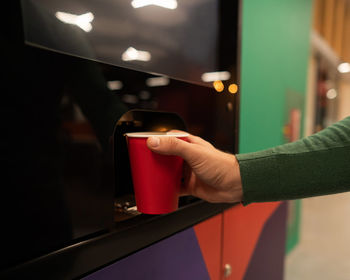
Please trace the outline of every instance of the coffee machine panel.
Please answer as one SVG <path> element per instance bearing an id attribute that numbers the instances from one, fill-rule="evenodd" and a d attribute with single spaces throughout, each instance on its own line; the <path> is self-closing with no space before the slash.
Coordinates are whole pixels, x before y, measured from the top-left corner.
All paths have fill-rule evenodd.
<path id="1" fill-rule="evenodd" d="M 133 206 L 133 189 L 124 133 L 132 131 L 167 131 L 173 129 L 183 130 L 203 138 L 222 150 L 233 153 L 237 151 L 239 94 L 239 1 L 178 1 L 177 8 L 171 9 L 157 6 L 133 7 L 134 1 L 66 1 L 20 0 L 8 2 L 7 12 L 1 19 L 8 30 L 3 35 L 3 67 L 5 71 L 1 85 L 2 99 L 0 110 L 4 135 L 2 139 L 3 193 L 2 214 L 3 228 L 2 232 L 1 269 L 26 272 L 35 267 L 50 270 L 58 260 L 69 269 L 67 254 L 82 262 L 78 267 L 95 266 L 95 248 L 102 248 L 99 265 L 125 256 L 221 211 L 223 206 L 209 204 L 192 197 L 180 198 L 179 210 L 171 214 L 152 217 L 138 213 Z M 151 234 L 139 238 L 139 230 L 148 230 Z M 82 270 L 70 274 L 76 277 Z M 113 252 L 105 254 L 112 246 Z M 161 230 L 153 231 L 158 226 Z"/>

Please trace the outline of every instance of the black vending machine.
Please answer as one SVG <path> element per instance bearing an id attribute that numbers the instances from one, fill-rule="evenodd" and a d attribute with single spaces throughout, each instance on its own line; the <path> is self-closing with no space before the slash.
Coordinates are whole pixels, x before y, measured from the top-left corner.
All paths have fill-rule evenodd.
<path id="1" fill-rule="evenodd" d="M 124 133 L 136 131 L 164 131 L 179 129 L 204 138 L 220 149 L 232 153 L 237 151 L 238 128 L 239 40 L 239 1 L 200 0 L 178 1 L 116 1 L 23 0 L 10 2 L 1 20 L 3 28 L 2 39 L 1 128 L 2 194 L 1 267 L 0 278 L 31 277 L 40 274 L 40 278 L 75 278 L 106 264 L 121 258 L 216 214 L 230 206 L 222 204 L 210 204 L 193 197 L 181 197 L 178 211 L 165 215 L 147 215 L 139 213 L 135 206 L 129 162 Z M 51 273 L 58 263 L 63 270 Z M 139 231 L 151 233 L 140 236 Z"/>

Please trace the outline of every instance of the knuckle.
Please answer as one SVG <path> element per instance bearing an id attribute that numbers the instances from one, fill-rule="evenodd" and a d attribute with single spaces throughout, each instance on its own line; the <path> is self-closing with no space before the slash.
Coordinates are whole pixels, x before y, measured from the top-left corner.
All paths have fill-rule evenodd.
<path id="1" fill-rule="evenodd" d="M 166 153 L 167 154 L 174 154 L 178 153 L 178 148 L 179 150 L 178 143 L 178 142 L 176 138 L 174 137 L 168 137 L 170 138 L 165 138 L 161 139 L 162 143 L 162 151 Z"/>
<path id="2" fill-rule="evenodd" d="M 169 144 L 172 148 L 173 150 L 177 150 L 178 148 L 178 139 L 174 137 L 170 137 L 172 138 L 169 138 Z"/>

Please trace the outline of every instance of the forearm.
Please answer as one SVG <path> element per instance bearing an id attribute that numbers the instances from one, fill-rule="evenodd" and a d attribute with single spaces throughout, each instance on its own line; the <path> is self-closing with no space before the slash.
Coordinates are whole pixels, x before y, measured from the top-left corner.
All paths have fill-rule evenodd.
<path id="1" fill-rule="evenodd" d="M 255 153 L 242 154 L 236 155 L 240 168 L 243 190 L 243 199 L 245 204 L 253 202 L 274 201 L 292 199 L 350 191 L 350 117 L 349 117 L 316 134 L 298 141 Z"/>

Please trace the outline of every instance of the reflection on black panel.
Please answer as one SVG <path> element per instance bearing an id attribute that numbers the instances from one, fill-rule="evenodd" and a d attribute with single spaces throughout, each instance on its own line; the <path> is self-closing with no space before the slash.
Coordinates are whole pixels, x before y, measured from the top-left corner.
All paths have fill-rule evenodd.
<path id="1" fill-rule="evenodd" d="M 11 214 L 7 233 L 16 240 L 18 246 L 24 253 L 14 255 L 9 253 L 7 260 L 10 264 L 18 258 L 40 254 L 61 246 L 72 240 L 113 226 L 113 198 L 114 188 L 112 156 L 110 149 L 110 140 L 116 121 L 128 108 L 106 87 L 106 81 L 100 67 L 92 62 L 76 59 L 30 47 L 9 45 L 8 53 L 14 52 L 16 59 L 5 61 L 7 90 L 3 91 L 4 97 L 0 111 L 5 114 L 7 135 L 4 145 L 7 149 L 5 160 L 8 171 L 8 186 L 5 185 L 7 201 L 5 209 Z"/>
<path id="2" fill-rule="evenodd" d="M 232 60 L 235 64 L 237 45 L 232 43 L 239 36 L 236 29 L 237 21 L 237 0 L 229 5 L 211 0 L 188 0 L 156 1 L 134 0 L 120 1 L 106 0 L 102 2 L 94 0 L 80 1 L 56 0 L 52 1 L 40 0 L 22 0 L 25 32 L 25 38 L 28 43 L 66 53 L 124 67 L 161 74 L 210 86 L 202 77 L 203 73 L 218 71 L 232 71 Z M 226 18 L 230 27 L 230 33 L 223 33 L 222 20 L 225 12 L 229 14 Z M 231 63 L 223 62 L 222 56 Z"/>
<path id="3" fill-rule="evenodd" d="M 234 142 L 234 128 L 234 112 L 235 96 L 229 93 L 219 93 L 210 88 L 188 84 L 170 79 L 89 61 L 31 47 L 23 47 L 21 55 L 23 59 L 21 66 L 9 65 L 8 83 L 13 85 L 22 80 L 19 93 L 7 92 L 6 103 L 1 104 L 13 110 L 7 124 L 13 139 L 6 144 L 10 151 L 8 160 L 12 162 L 11 170 L 13 178 L 10 198 L 21 201 L 20 205 L 11 204 L 14 221 L 25 217 L 26 235 L 20 239 L 24 246 L 30 244 L 30 239 L 38 240 L 38 254 L 76 239 L 109 227 L 113 224 L 113 193 L 126 195 L 133 194 L 129 184 L 115 186 L 113 154 L 113 131 L 118 120 L 126 112 L 132 109 L 172 112 L 178 114 L 184 121 L 189 132 L 202 137 L 224 150 L 233 152 Z M 121 162 L 120 165 L 129 168 L 128 163 Z M 56 237 L 47 241 L 47 236 Z"/>

